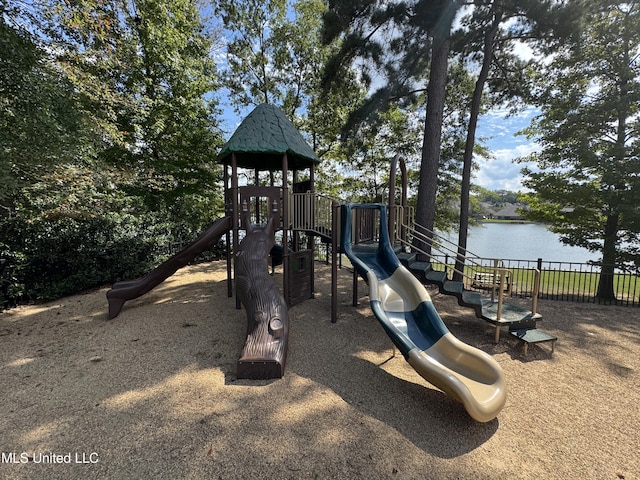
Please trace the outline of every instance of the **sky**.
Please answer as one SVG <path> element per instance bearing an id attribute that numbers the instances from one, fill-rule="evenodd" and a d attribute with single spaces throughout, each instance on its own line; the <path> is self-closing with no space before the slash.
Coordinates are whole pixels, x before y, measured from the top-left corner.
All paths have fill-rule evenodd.
<path id="1" fill-rule="evenodd" d="M 519 191 L 527 190 L 523 187 L 521 170 L 527 164 L 515 163 L 513 159 L 531 154 L 539 148 L 535 141 L 528 140 L 524 135 L 515 135 L 528 125 L 536 112 L 532 109 L 528 109 L 520 114 L 509 117 L 505 110 L 493 110 L 479 119 L 477 137 L 488 137 L 486 144 L 492 152 L 493 157 L 487 160 L 475 158 L 479 168 L 475 173 L 474 183 L 490 190 L 502 190 Z"/>
<path id="2" fill-rule="evenodd" d="M 488 159 L 475 158 L 478 168 L 475 172 L 474 183 L 490 190 L 526 191 L 522 184 L 522 176 L 520 172 L 526 164 L 514 163 L 515 158 L 525 156 L 535 151 L 538 147 L 534 141 L 530 141 L 524 135 L 515 135 L 519 131 L 528 126 L 535 113 L 534 109 L 528 109 L 515 116 L 508 116 L 506 110 L 496 109 L 481 117 L 478 123 L 477 137 L 487 138 L 486 144 L 492 152 L 492 158 Z M 253 108 L 249 109 L 239 117 L 230 106 L 224 106 L 223 127 L 226 133 L 226 138 L 230 137 L 242 120 Z"/>
<path id="3" fill-rule="evenodd" d="M 514 163 L 514 159 L 528 155 L 540 148 L 534 141 L 528 140 L 525 136 L 516 134 L 529 125 L 537 111 L 532 108 L 527 108 L 517 115 L 509 116 L 507 110 L 498 108 L 479 118 L 476 137 L 483 137 L 488 138 L 486 144 L 493 153 L 493 157 L 488 160 L 476 159 L 479 168 L 475 173 L 474 183 L 490 190 L 524 191 L 522 180 L 521 169 L 528 165 L 522 163 Z M 514 53 L 524 60 L 530 60 L 535 56 L 533 51 L 527 44 L 520 42 L 515 43 Z M 529 165 L 534 170 L 533 166 Z"/>
<path id="4" fill-rule="evenodd" d="M 535 151 L 539 147 L 535 142 L 528 140 L 525 136 L 516 134 L 529 125 L 536 112 L 533 108 L 527 108 L 517 115 L 509 115 L 506 109 L 495 108 L 481 117 L 478 122 L 478 128 L 476 138 L 482 137 L 487 139 L 484 143 L 492 151 L 491 159 L 474 158 L 478 168 L 474 172 L 473 183 L 490 190 L 527 191 L 522 184 L 522 176 L 521 171 L 525 164 L 515 163 L 514 159 L 528 155 Z M 247 108 L 240 115 L 235 112 L 231 106 L 228 98 L 221 96 L 221 107 L 223 111 L 222 127 L 226 134 L 225 138 L 229 138 L 244 118 L 254 108 Z M 518 54 L 522 59 L 527 60 L 534 56 L 534 52 L 524 42 L 515 45 L 514 53 Z M 222 67 L 225 60 L 222 52 L 218 61 Z"/>

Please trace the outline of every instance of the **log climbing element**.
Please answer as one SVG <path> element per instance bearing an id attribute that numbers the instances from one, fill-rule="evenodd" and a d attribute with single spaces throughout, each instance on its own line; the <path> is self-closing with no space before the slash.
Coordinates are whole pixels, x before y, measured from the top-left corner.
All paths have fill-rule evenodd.
<path id="1" fill-rule="evenodd" d="M 269 272 L 268 255 L 275 242 L 275 222 L 273 214 L 263 229 L 252 227 L 250 221 L 246 221 L 247 234 L 240 244 L 235 255 L 236 287 L 237 294 L 247 313 L 247 336 L 243 350 L 237 364 L 237 378 L 260 379 L 281 378 L 284 374 L 288 342 L 288 309 L 284 298 Z"/>

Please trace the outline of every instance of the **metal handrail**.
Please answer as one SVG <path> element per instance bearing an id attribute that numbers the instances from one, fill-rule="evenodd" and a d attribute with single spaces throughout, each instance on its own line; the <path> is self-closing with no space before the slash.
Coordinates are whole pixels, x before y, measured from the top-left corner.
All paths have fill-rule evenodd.
<path id="1" fill-rule="evenodd" d="M 405 225 L 411 236 L 420 240 L 424 243 L 429 245 L 439 253 L 446 255 L 458 256 L 457 245 L 441 237 L 423 226 L 414 223 L 413 226 Z M 470 265 L 472 272 L 486 272 L 487 268 L 475 260 L 479 256 L 465 250 L 467 254 L 464 258 L 464 262 L 465 266 Z M 406 240 L 400 242 L 409 247 L 432 259 L 434 256 L 417 247 Z M 473 283 L 473 276 L 459 270 L 454 266 L 452 270 Z M 420 227 L 425 232 L 420 232 L 416 227 Z M 429 236 L 426 232 L 430 232 L 433 236 Z M 497 272 L 495 268 L 493 270 L 494 274 Z"/>
<path id="2" fill-rule="evenodd" d="M 424 232 L 420 232 L 428 238 L 430 235 L 432 239 L 437 239 L 438 243 L 442 245 L 450 245 L 451 248 L 443 246 L 444 249 L 447 250 L 453 254 L 453 256 L 457 256 L 460 246 L 453 242 L 447 239 L 433 231 L 417 223 L 413 222 L 411 225 L 413 226 L 413 230 L 418 231 L 419 228 Z M 465 248 L 461 248 L 464 252 L 466 260 L 480 259 L 481 257 L 471 252 Z"/>
<path id="3" fill-rule="evenodd" d="M 413 225 L 402 225 L 412 237 L 417 238 L 438 252 L 446 255 L 451 254 L 458 258 L 457 245 L 445 239 L 419 224 L 413 223 Z M 496 289 L 498 294 L 497 303 L 498 303 L 496 316 L 497 320 L 501 320 L 503 307 L 505 291 L 510 292 L 511 286 L 507 279 L 508 273 L 513 279 L 513 274 L 509 269 L 499 266 L 502 261 L 498 259 L 494 259 L 494 267 L 490 271 L 492 274 L 491 282 L 492 288 L 491 301 L 495 303 Z M 465 255 L 463 265 L 467 266 L 470 264 L 471 269 L 474 273 L 473 276 L 464 271 L 460 271 L 454 266 L 453 271 L 458 273 L 465 279 L 473 285 L 474 277 L 477 273 L 483 273 L 487 272 L 487 268 L 474 259 L 482 258 L 465 249 Z M 539 289 L 540 277 L 539 271 L 537 271 L 534 282 L 534 295 L 532 301 L 532 314 L 536 314 L 537 302 L 537 293 Z M 428 253 L 412 244 L 407 240 L 401 239 L 396 234 L 396 239 L 406 246 L 432 259 L 434 258 L 433 254 Z M 426 232 L 430 232 L 433 235 L 429 236 Z M 419 231 L 417 227 L 424 231 Z M 434 239 L 438 240 L 437 244 Z"/>

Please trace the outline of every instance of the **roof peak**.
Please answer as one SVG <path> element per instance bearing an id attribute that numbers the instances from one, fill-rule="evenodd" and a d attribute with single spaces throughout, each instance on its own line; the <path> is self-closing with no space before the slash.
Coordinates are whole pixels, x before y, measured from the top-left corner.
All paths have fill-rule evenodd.
<path id="1" fill-rule="evenodd" d="M 314 164 L 319 163 L 319 159 L 300 133 L 277 105 L 263 103 L 254 108 L 241 123 L 217 156 L 216 160 L 223 163 L 229 163 L 231 155 L 235 154 L 239 166 L 245 168 L 257 168 L 261 170 L 279 170 L 282 165 L 282 157 L 286 152 L 290 168 L 297 169 L 307 168 Z"/>

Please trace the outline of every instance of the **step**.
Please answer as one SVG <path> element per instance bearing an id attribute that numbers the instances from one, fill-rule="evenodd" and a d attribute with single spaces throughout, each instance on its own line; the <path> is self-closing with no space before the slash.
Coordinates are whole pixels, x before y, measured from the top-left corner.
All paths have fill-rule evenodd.
<path id="1" fill-rule="evenodd" d="M 464 290 L 464 286 L 463 282 L 448 280 L 443 283 L 442 288 L 442 293 L 457 295 L 461 295 Z"/>
<path id="2" fill-rule="evenodd" d="M 397 254 L 398 259 L 400 260 L 401 264 L 408 268 L 409 265 L 416 260 L 416 254 L 414 253 L 410 253 L 402 252 Z"/>
<path id="3" fill-rule="evenodd" d="M 434 283 L 440 285 L 444 284 L 445 281 L 447 281 L 447 273 L 443 271 L 428 270 L 425 274 L 425 281 L 429 283 Z"/>
<path id="4" fill-rule="evenodd" d="M 416 260 L 409 262 L 408 267 L 411 270 L 421 271 L 423 272 L 427 270 L 431 270 L 432 267 L 431 262 L 425 261 L 414 261 Z"/>
<path id="5" fill-rule="evenodd" d="M 507 325 L 510 329 L 525 328 L 535 328 L 536 324 L 541 318 L 541 314 L 532 314 L 531 311 L 509 303 L 503 303 L 502 308 L 502 314 L 498 320 L 498 302 L 483 298 L 483 305 L 481 318 L 495 325 L 495 342 L 498 343 L 500 335 L 500 328 Z"/>
<path id="6" fill-rule="evenodd" d="M 418 262 L 414 261 L 409 264 L 407 268 L 422 282 L 424 282 L 426 277 L 427 272 L 431 271 L 431 263 L 422 261 Z"/>
<path id="7" fill-rule="evenodd" d="M 499 323 L 506 326 L 507 325 L 514 327 L 521 324 L 523 328 L 530 325 L 535 326 L 535 322 L 542 318 L 540 314 L 533 314 L 530 310 L 505 302 L 502 306 L 502 314 L 499 321 L 497 317 L 498 309 L 498 302 L 483 297 L 483 318 L 487 321 L 495 324 Z"/>
<path id="8" fill-rule="evenodd" d="M 554 351 L 555 343 L 557 341 L 557 337 L 537 328 L 510 329 L 510 335 L 511 335 L 524 343 L 524 348 L 523 352 L 526 357 L 528 353 L 528 345 L 531 344 L 546 342 L 551 342 L 551 350 L 550 355 L 553 355 Z"/>
<path id="9" fill-rule="evenodd" d="M 477 317 L 482 318 L 482 296 L 478 292 L 474 292 L 466 290 L 462 292 L 461 298 L 459 302 L 460 305 L 471 308 L 473 309 Z"/>

